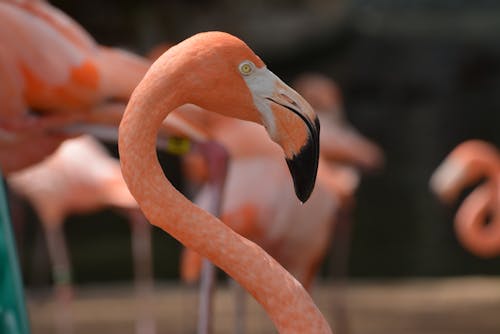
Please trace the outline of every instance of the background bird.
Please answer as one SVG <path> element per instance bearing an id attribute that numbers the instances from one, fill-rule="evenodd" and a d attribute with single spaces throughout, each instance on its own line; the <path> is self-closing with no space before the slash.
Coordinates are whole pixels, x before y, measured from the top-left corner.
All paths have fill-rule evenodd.
<path id="1" fill-rule="evenodd" d="M 430 182 L 431 188 L 443 202 L 450 203 L 456 200 L 459 195 L 469 187 L 483 180 L 483 184 L 476 187 L 464 200 L 455 217 L 455 229 L 458 238 L 465 248 L 474 254 L 481 257 L 492 257 L 500 254 L 500 226 L 498 220 L 498 212 L 499 208 L 498 191 L 500 183 L 500 156 L 496 147 L 488 142 L 477 140 L 468 140 L 457 146 L 444 160 L 432 175 Z"/>
<path id="2" fill-rule="evenodd" d="M 89 34 L 71 18 L 44 1 L 1 1 L 0 6 L 0 72 L 4 78 L 0 84 L 0 95 L 6 102 L 0 110 L 0 164 L 5 174 L 39 161 L 55 150 L 64 139 L 85 132 L 117 140 L 117 128 L 130 95 L 151 64 L 149 60 L 120 49 L 104 47 L 96 43 Z M 179 118 L 171 117 L 169 121 L 161 126 L 163 137 L 179 134 L 200 138 L 204 135 Z M 32 142 L 40 143 L 38 150 L 29 149 Z"/>

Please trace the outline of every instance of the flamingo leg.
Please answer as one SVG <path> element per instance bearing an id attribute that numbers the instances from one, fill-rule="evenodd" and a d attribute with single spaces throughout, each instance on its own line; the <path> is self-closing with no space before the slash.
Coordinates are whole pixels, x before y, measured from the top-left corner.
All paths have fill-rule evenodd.
<path id="1" fill-rule="evenodd" d="M 151 226 L 139 210 L 130 210 L 129 215 L 131 221 L 132 233 L 132 247 L 134 266 L 135 287 L 138 303 L 138 316 L 136 322 L 136 334 L 156 334 L 156 325 L 153 312 L 154 308 L 153 306 L 154 280 L 152 255 Z"/>
<path id="2" fill-rule="evenodd" d="M 333 247 L 332 254 L 337 254 L 331 258 L 331 264 L 332 275 L 337 278 L 337 292 L 335 295 L 336 301 L 334 304 L 333 317 L 335 320 L 335 327 L 336 333 L 343 334 L 348 334 L 350 329 L 347 312 L 347 304 L 345 291 L 347 291 L 348 281 L 348 266 L 351 241 L 352 222 L 350 216 L 350 210 L 345 208 L 340 210 L 335 226 L 334 239 L 332 243 Z"/>
<path id="3" fill-rule="evenodd" d="M 73 333 L 73 326 L 70 308 L 70 303 L 73 296 L 73 288 L 72 284 L 70 259 L 68 253 L 67 245 L 63 231 L 62 224 L 46 224 L 43 226 L 50 226 L 45 229 L 45 234 L 47 242 L 51 264 L 54 283 L 54 291 L 56 302 L 55 324 L 57 333 L 62 334 L 66 334 Z"/>
<path id="4" fill-rule="evenodd" d="M 216 272 L 215 267 L 208 259 L 203 259 L 201 276 L 200 283 L 199 300 L 198 313 L 199 311 L 198 320 L 198 325 L 197 334 L 211 334 L 213 331 L 213 295 L 215 290 Z"/>
<path id="5" fill-rule="evenodd" d="M 216 216 L 220 216 L 223 196 L 223 190 L 227 172 L 229 158 L 227 152 L 221 145 L 211 141 L 197 144 L 196 150 L 199 150 L 207 163 L 209 176 L 208 182 L 202 191 L 201 201 L 198 203 L 202 208 Z M 214 266 L 210 261 L 203 259 L 200 286 L 199 299 L 198 334 L 209 334 L 213 332 L 213 295 L 215 290 L 216 274 L 216 270 Z M 203 192 L 208 195 L 203 196 Z"/>
<path id="6" fill-rule="evenodd" d="M 232 286 L 234 297 L 235 310 L 235 314 L 234 333 L 237 334 L 245 334 L 246 330 L 246 293 L 244 289 L 235 281 L 231 279 L 230 281 Z"/>

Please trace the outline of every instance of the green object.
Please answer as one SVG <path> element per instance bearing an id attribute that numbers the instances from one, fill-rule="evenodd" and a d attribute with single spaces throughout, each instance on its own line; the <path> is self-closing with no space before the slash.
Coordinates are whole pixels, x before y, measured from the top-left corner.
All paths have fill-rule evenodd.
<path id="1" fill-rule="evenodd" d="M 4 182 L 0 181 L 0 334 L 29 334 L 30 332 L 24 298 L 23 288 L 14 241 L 4 189 Z M 0 179 L 2 178 L 0 173 Z"/>

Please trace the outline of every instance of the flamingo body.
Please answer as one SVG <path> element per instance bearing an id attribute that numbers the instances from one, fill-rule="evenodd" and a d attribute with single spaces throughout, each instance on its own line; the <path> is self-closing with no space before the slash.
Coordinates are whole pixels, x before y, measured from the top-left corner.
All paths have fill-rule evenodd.
<path id="1" fill-rule="evenodd" d="M 131 93 L 149 68 L 150 61 L 123 50 L 98 45 L 84 29 L 68 16 L 44 1 L 20 1 L 2 0 L 0 4 L 0 73 L 2 77 L 0 84 L 0 96 L 5 102 L 0 110 L 0 165 L 5 174 L 27 167 L 53 152 L 63 140 L 82 133 L 101 134 L 98 126 L 106 127 L 104 137 L 117 139 L 113 131 L 118 126 Z M 172 117 L 161 127 L 162 138 L 175 134 L 197 140 L 205 140 L 205 134 L 178 117 Z M 29 143 L 40 143 L 39 150 L 33 153 L 29 148 Z"/>
<path id="2" fill-rule="evenodd" d="M 130 209 L 137 208 L 137 204 L 127 188 L 121 176 L 119 162 L 109 156 L 103 147 L 88 135 L 64 142 L 54 154 L 41 163 L 10 175 L 8 181 L 15 191 L 28 198 L 34 205 L 37 211 L 46 225 L 63 223 L 65 217 L 73 213 L 83 213 L 97 210 L 103 207 L 112 206 Z"/>
<path id="3" fill-rule="evenodd" d="M 0 73 L 2 77 L 0 84 L 0 96 L 5 102 L 0 110 L 0 145 L 2 149 L 0 164 L 5 174 L 27 167 L 53 152 L 62 141 L 70 135 L 61 130 L 65 127 L 76 122 L 86 122 L 94 124 L 113 124 L 117 127 L 129 96 L 150 65 L 149 61 L 121 50 L 99 46 L 77 23 L 61 12 L 44 1 L 0 1 Z M 35 154 L 27 148 L 30 142 L 41 142 L 39 149 Z M 116 108 L 120 103 L 122 108 Z"/>

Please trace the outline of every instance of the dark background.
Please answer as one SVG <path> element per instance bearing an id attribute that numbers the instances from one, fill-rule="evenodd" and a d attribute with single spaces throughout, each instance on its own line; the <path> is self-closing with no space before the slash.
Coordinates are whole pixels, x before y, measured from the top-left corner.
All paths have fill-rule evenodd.
<path id="1" fill-rule="evenodd" d="M 386 168 L 379 173 L 364 177 L 357 195 L 349 273 L 353 277 L 397 277 L 500 274 L 500 259 L 479 260 L 461 248 L 454 235 L 452 220 L 456 207 L 445 207 L 429 192 L 428 181 L 431 173 L 453 147 L 466 139 L 481 138 L 496 144 L 500 143 L 498 128 L 500 112 L 500 1 L 429 0 L 416 2 L 400 0 L 340 1 L 299 0 L 247 1 L 212 0 L 166 1 L 59 1 L 50 1 L 74 18 L 102 44 L 123 47 L 144 54 L 159 42 L 177 42 L 197 32 L 209 30 L 223 30 L 234 34 L 245 40 L 278 76 L 289 82 L 304 71 L 318 71 L 333 77 L 342 89 L 348 119 L 365 135 L 381 145 L 386 154 Z M 77 283 L 131 279 L 132 273 L 129 226 L 124 218 L 111 210 L 83 217 L 72 217 L 65 226 L 69 240 Z M 21 244 L 23 267 L 28 284 L 40 284 L 49 278 L 40 227 L 29 219 Z M 177 279 L 179 243 L 155 228 L 154 238 L 155 274 L 158 279 Z M 182 187 L 177 160 L 167 157 L 171 176 Z"/>

